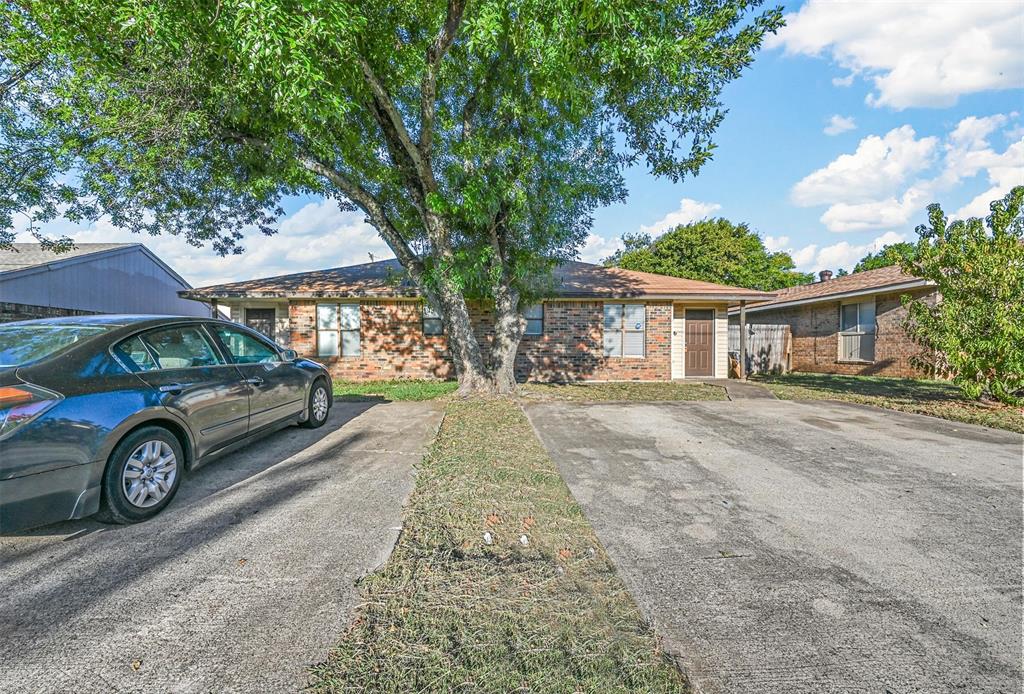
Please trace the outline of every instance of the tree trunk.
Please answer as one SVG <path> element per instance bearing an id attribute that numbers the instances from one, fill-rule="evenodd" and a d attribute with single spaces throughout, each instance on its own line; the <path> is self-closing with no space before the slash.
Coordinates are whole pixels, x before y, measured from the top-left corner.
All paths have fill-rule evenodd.
<path id="1" fill-rule="evenodd" d="M 491 392 L 493 388 L 470 318 L 469 310 L 463 294 L 448 278 L 442 277 L 438 283 L 436 296 L 446 333 L 449 351 L 459 383 L 459 394 L 465 396 L 483 392 Z"/>
<path id="2" fill-rule="evenodd" d="M 490 375 L 494 389 L 499 394 L 510 394 L 515 392 L 517 388 L 515 377 L 515 359 L 524 328 L 519 308 L 519 293 L 503 280 L 494 284 L 495 314 L 494 336 L 490 354 Z"/>

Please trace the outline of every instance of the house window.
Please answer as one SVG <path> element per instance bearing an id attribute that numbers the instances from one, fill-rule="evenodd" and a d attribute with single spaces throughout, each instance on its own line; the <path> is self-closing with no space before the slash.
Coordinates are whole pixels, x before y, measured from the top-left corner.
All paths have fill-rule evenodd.
<path id="1" fill-rule="evenodd" d="M 360 355 L 360 315 L 359 304 L 317 304 L 317 347 L 319 356 L 336 356 L 351 357 Z"/>
<path id="2" fill-rule="evenodd" d="M 525 307 L 524 311 L 524 315 L 526 322 L 524 334 L 534 336 L 543 334 L 544 314 L 544 308 L 543 304 L 536 304 Z"/>
<path id="3" fill-rule="evenodd" d="M 422 312 L 423 334 L 430 336 L 443 335 L 443 323 L 439 312 L 429 304 L 424 304 Z"/>
<path id="4" fill-rule="evenodd" d="M 645 356 L 646 305 L 642 304 L 606 304 L 604 306 L 604 355 L 612 357 L 628 357 L 641 358 Z"/>
<path id="5" fill-rule="evenodd" d="M 871 300 L 860 302 L 844 303 L 840 306 L 839 361 L 860 362 L 874 362 L 875 332 L 875 300 Z"/>

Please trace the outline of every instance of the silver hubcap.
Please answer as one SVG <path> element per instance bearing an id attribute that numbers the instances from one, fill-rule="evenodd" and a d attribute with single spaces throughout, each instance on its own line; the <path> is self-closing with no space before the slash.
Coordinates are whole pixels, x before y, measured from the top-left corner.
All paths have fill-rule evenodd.
<path id="1" fill-rule="evenodd" d="M 160 502 L 172 488 L 177 474 L 177 462 L 173 450 L 165 441 L 153 440 L 139 445 L 128 459 L 122 472 L 122 489 L 126 499 L 134 506 L 142 508 L 150 507 Z"/>
<path id="2" fill-rule="evenodd" d="M 326 390 L 322 387 L 318 387 L 314 392 L 312 402 L 312 409 L 314 418 L 318 421 L 325 419 L 328 412 L 328 398 Z"/>

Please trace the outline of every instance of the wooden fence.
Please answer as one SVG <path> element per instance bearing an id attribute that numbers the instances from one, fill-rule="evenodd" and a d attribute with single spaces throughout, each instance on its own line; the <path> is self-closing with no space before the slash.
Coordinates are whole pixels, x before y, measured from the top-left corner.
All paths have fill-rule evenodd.
<path id="1" fill-rule="evenodd" d="M 792 345 L 790 325 L 747 324 L 747 351 L 746 370 L 747 374 L 758 373 L 786 373 L 790 371 Z M 728 344 L 730 355 L 738 360 L 740 348 L 740 327 L 737 323 L 729 325 Z"/>

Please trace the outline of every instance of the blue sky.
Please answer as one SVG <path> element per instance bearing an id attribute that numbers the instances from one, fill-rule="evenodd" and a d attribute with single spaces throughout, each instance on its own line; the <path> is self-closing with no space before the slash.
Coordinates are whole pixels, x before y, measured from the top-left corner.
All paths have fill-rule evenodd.
<path id="1" fill-rule="evenodd" d="M 787 5 L 787 26 L 768 42 L 744 76 L 726 88 L 723 99 L 729 113 L 718 133 L 716 157 L 695 177 L 676 184 L 650 176 L 642 167 L 627 171 L 629 201 L 599 211 L 582 258 L 594 262 L 614 251 L 622 234 L 644 230 L 656 235 L 676 224 L 713 215 L 746 222 L 763 236 L 770 248 L 790 251 L 802 270 L 849 268 L 865 253 L 891 241 L 914 239 L 914 227 L 925 220 L 925 205 L 938 201 L 950 215 L 984 215 L 989 201 L 1024 181 L 1024 3 L 1015 0 L 968 0 L 916 2 L 810 0 Z M 388 250 L 358 213 L 342 213 L 328 200 L 294 199 L 286 207 L 289 214 L 274 237 L 250 237 L 245 257 L 223 259 L 174 237 L 135 237 L 101 222 L 83 230 L 57 226 L 51 231 L 69 231 L 79 241 L 142 240 L 195 285 L 308 270 L 391 256 Z"/>

